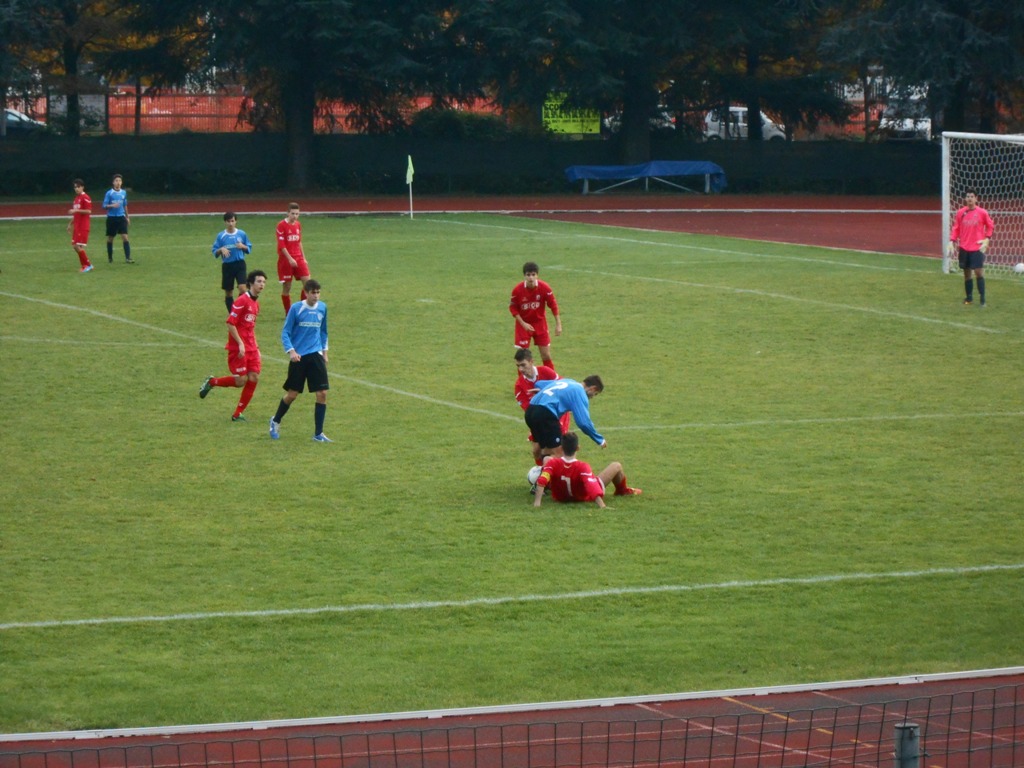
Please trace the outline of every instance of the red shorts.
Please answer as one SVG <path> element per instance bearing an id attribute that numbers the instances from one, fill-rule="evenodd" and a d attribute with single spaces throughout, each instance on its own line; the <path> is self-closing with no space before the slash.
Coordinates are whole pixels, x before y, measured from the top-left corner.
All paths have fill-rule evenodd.
<path id="1" fill-rule="evenodd" d="M 73 230 L 71 239 L 72 245 L 87 245 L 89 237 L 90 229 L 89 227 L 82 227 L 84 228 L 75 227 Z"/>
<path id="2" fill-rule="evenodd" d="M 250 350 L 247 348 L 244 358 L 239 358 L 236 351 L 228 350 L 228 367 L 231 373 L 236 376 L 246 376 L 249 372 L 259 374 L 261 371 L 261 355 L 258 349 Z"/>
<path id="3" fill-rule="evenodd" d="M 295 279 L 304 281 L 309 278 L 310 274 L 309 268 L 304 256 L 295 257 L 296 266 L 292 267 L 287 259 L 283 256 L 279 256 L 277 265 L 278 279 L 280 283 L 287 283 Z"/>
<path id="4" fill-rule="evenodd" d="M 591 502 L 605 495 L 605 489 L 603 484 L 600 479 L 595 476 L 587 478 L 584 489 L 584 498 L 577 498 L 578 501 Z"/>
<path id="5" fill-rule="evenodd" d="M 516 321 L 515 328 L 515 346 L 526 349 L 530 347 L 531 339 L 539 347 L 549 346 L 551 342 L 549 331 L 546 324 L 540 327 L 535 326 L 535 330 L 532 333 L 526 330 Z"/>
<path id="6" fill-rule="evenodd" d="M 595 476 L 590 476 L 583 481 L 583 489 L 574 484 L 571 495 L 562 487 L 552 487 L 552 497 L 555 501 L 564 503 L 583 502 L 591 502 L 605 495 L 605 489 L 603 484 L 599 478 Z"/>

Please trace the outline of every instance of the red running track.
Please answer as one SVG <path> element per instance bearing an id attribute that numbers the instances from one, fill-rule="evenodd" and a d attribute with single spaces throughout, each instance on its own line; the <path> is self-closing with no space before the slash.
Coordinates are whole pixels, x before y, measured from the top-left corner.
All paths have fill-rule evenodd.
<path id="1" fill-rule="evenodd" d="M 481 211 L 645 229 L 684 232 L 922 256 L 941 256 L 941 210 L 939 198 L 769 195 L 572 195 L 492 197 L 414 197 L 414 213 Z M 222 213 L 227 209 L 243 213 L 284 213 L 288 200 L 227 197 L 131 201 L 131 214 Z M 408 198 L 394 197 L 299 197 L 304 212 L 353 215 L 409 213 Z M 0 202 L 0 218 L 53 216 L 66 217 L 67 204 Z"/>
<path id="2" fill-rule="evenodd" d="M 811 686 L 785 692 L 738 691 L 625 700 L 616 703 L 583 702 L 459 711 L 190 727 L 69 735 L 0 741 L 0 768 L 188 768 L 221 764 L 267 768 L 555 768 L 666 766 L 753 768 L 763 766 L 890 766 L 898 725 L 915 722 L 930 766 L 949 768 L 1016 766 L 1024 764 L 1024 668 L 991 673 Z"/>

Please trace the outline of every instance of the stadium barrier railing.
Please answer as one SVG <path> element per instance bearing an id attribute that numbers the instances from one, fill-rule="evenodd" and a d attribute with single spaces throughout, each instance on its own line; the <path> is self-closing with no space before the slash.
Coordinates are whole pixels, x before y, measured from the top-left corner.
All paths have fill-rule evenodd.
<path id="1" fill-rule="evenodd" d="M 0 743 L 0 768 L 383 768 L 652 768 L 656 766 L 724 768 L 875 766 L 885 765 L 1008 768 L 1024 765 L 1024 684 L 896 701 L 787 711 L 764 711 L 665 719 L 556 721 L 486 725 L 455 725 L 426 729 L 382 729 L 320 735 L 307 731 L 293 735 L 210 741 L 201 740 L 97 747 L 10 750 L 16 745 Z M 893 760 L 910 726 L 920 754 L 904 753 L 900 762 Z"/>

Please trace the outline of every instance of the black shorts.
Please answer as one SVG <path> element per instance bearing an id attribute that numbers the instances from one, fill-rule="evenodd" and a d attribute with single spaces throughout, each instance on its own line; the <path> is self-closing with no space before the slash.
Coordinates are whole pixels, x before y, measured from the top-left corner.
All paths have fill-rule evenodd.
<path id="1" fill-rule="evenodd" d="M 562 431 L 560 420 L 550 409 L 540 405 L 529 405 L 525 412 L 525 421 L 531 432 L 534 440 L 541 448 L 555 448 L 561 445 Z"/>
<path id="2" fill-rule="evenodd" d="M 324 391 L 329 389 L 327 366 L 322 354 L 318 353 L 313 353 L 302 356 L 298 362 L 290 362 L 287 377 L 283 387 L 287 391 L 301 392 L 305 384 L 310 392 Z"/>
<path id="3" fill-rule="evenodd" d="M 241 286 L 245 285 L 247 280 L 246 261 L 244 259 L 230 262 L 222 262 L 222 289 L 226 291 L 232 290 L 236 285 Z"/>
<path id="4" fill-rule="evenodd" d="M 127 217 L 121 216 L 108 216 L 106 220 L 106 237 L 113 237 L 116 235 L 127 235 L 128 231 L 128 224 Z"/>
<path id="5" fill-rule="evenodd" d="M 972 269 L 978 269 L 983 268 L 984 264 L 985 254 L 980 251 L 968 251 L 961 248 L 959 251 L 959 266 L 961 270 Z"/>

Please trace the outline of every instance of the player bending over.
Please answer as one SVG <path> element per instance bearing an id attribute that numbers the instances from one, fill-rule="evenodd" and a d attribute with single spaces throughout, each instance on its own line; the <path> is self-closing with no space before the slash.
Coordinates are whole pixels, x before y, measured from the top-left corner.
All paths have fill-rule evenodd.
<path id="1" fill-rule="evenodd" d="M 538 366 L 534 365 L 532 352 L 528 349 L 517 348 L 514 357 L 518 374 L 514 389 L 514 397 L 524 411 L 529 407 L 531 398 L 538 392 L 536 385 L 538 381 L 556 380 L 560 377 L 555 370 L 546 366 Z M 540 445 L 531 433 L 528 437 L 536 465 L 541 467 L 543 458 Z M 560 417 L 561 430 L 563 434 L 569 431 L 570 421 L 570 415 L 568 411 Z"/>
<path id="2" fill-rule="evenodd" d="M 629 487 L 620 462 L 612 462 L 595 477 L 589 464 L 574 458 L 579 446 L 579 437 L 573 432 L 568 432 L 562 437 L 561 456 L 553 456 L 547 460 L 537 481 L 533 505 L 540 508 L 546 486 L 550 488 L 552 497 L 557 502 L 595 502 L 599 508 L 605 508 L 604 496 L 606 485 L 613 484 L 616 496 L 641 495 L 642 489 Z"/>

